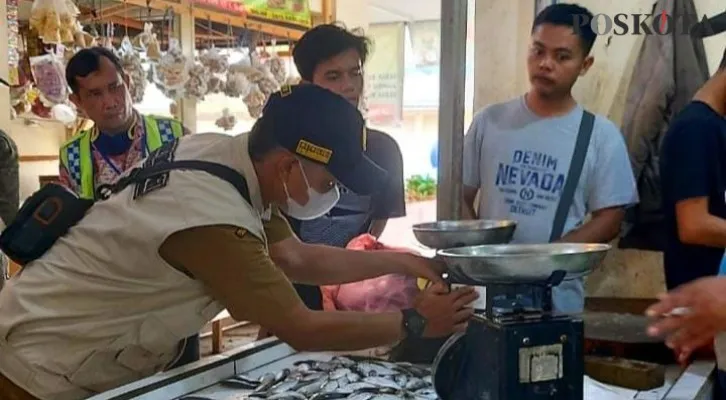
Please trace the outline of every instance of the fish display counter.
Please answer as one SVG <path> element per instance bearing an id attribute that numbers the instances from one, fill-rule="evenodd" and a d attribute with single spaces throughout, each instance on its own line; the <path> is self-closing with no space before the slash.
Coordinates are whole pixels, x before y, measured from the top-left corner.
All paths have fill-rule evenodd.
<path id="1" fill-rule="evenodd" d="M 325 400 L 342 399 L 365 400 L 392 400 L 396 399 L 429 400 L 438 399 L 433 387 L 430 367 L 400 363 L 395 364 L 360 356 L 325 353 L 308 353 L 298 352 L 275 338 L 270 338 L 206 358 L 196 363 L 150 377 L 93 397 L 88 400 L 125 400 L 129 399 L 152 400 L 256 400 Z M 658 400 L 692 400 L 711 399 L 712 379 L 715 363 L 709 362 L 694 362 L 686 370 L 673 366 L 668 369 L 665 386 L 654 390 L 641 392 L 606 385 L 585 377 L 584 384 L 584 398 L 590 400 L 641 399 Z"/>

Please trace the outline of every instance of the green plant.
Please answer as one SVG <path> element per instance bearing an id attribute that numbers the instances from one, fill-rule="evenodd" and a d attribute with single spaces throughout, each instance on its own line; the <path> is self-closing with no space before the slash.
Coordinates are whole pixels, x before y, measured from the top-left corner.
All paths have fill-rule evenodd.
<path id="1" fill-rule="evenodd" d="M 423 200 L 435 197 L 437 187 L 436 180 L 432 177 L 428 175 L 424 176 L 420 175 L 413 175 L 406 180 L 406 193 L 409 200 Z"/>

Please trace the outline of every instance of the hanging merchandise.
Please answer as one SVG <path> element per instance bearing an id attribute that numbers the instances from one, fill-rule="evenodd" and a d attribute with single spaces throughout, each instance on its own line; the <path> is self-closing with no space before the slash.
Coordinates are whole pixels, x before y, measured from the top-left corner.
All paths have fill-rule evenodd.
<path id="1" fill-rule="evenodd" d="M 242 100 L 247 106 L 249 115 L 254 118 L 258 118 L 262 115 L 262 111 L 265 103 L 268 97 L 261 90 L 257 84 L 251 85 L 249 94 Z"/>
<path id="2" fill-rule="evenodd" d="M 97 45 L 97 40 L 95 36 L 90 33 L 81 31 L 77 31 L 74 35 L 74 39 L 73 44 L 74 42 L 75 47 L 84 48 L 88 48 L 93 47 Z"/>
<path id="3" fill-rule="evenodd" d="M 156 73 L 154 77 L 157 84 L 161 85 L 165 89 L 169 91 L 178 91 L 183 90 L 185 85 L 189 79 L 189 62 L 187 58 L 183 53 L 180 45 L 177 39 L 169 38 L 169 50 L 163 55 L 155 69 Z"/>
<path id="4" fill-rule="evenodd" d="M 250 92 L 250 83 L 245 74 L 238 72 L 231 72 L 227 74 L 227 79 L 223 90 L 225 95 L 229 97 L 236 98 L 240 97 L 245 98 Z"/>
<path id="5" fill-rule="evenodd" d="M 202 51 L 201 55 L 199 57 L 201 63 L 210 70 L 211 73 L 216 73 L 223 74 L 227 72 L 228 64 L 227 56 L 222 55 L 219 49 L 215 47 L 210 48 Z"/>
<path id="6" fill-rule="evenodd" d="M 189 78 L 185 85 L 184 91 L 185 93 L 185 97 L 192 98 L 200 101 L 203 100 L 208 91 L 208 87 L 207 82 L 209 81 L 210 75 L 209 69 L 200 62 L 195 62 L 189 71 Z"/>
<path id="7" fill-rule="evenodd" d="M 279 56 L 276 50 L 276 40 L 273 38 L 272 43 L 273 52 L 270 56 L 265 63 L 266 67 L 268 68 L 272 75 L 278 83 L 278 84 L 283 85 L 286 81 L 287 76 L 287 72 L 285 67 L 284 62 Z"/>
<path id="8" fill-rule="evenodd" d="M 143 31 L 134 37 L 132 44 L 138 50 L 146 50 L 148 47 L 153 36 L 153 23 L 146 22 L 143 27 Z"/>
<path id="9" fill-rule="evenodd" d="M 159 61 L 162 57 L 160 46 L 156 34 L 152 32 L 148 45 L 146 49 L 146 54 L 148 59 L 152 61 Z"/>
<path id="10" fill-rule="evenodd" d="M 41 56 L 31 57 L 30 62 L 31 68 L 35 83 L 40 93 L 41 100 L 48 105 L 61 104 L 66 102 L 68 98 L 68 89 L 64 77 L 64 68 L 59 56 L 53 54 L 46 54 Z"/>
<path id="11" fill-rule="evenodd" d="M 199 59 L 202 64 L 209 69 L 210 72 L 216 74 L 223 74 L 227 73 L 228 63 L 227 57 L 225 57 L 210 39 L 209 48 L 201 52 Z M 208 18 L 207 25 L 207 32 L 210 37 L 212 37 L 213 32 L 210 18 Z M 228 31 L 232 28 L 229 25 Z"/>
<path id="12" fill-rule="evenodd" d="M 65 125 L 69 125 L 76 122 L 77 116 L 76 112 L 73 108 L 66 104 L 55 104 L 51 109 L 50 113 L 52 118 L 64 124 Z"/>
<path id="13" fill-rule="evenodd" d="M 19 72 L 20 56 L 19 51 L 20 39 L 18 19 L 18 0 L 6 0 L 6 21 L 8 29 L 8 62 L 9 66 L 8 79 L 8 83 L 13 86 L 18 85 L 19 83 Z"/>
<path id="14" fill-rule="evenodd" d="M 130 88 L 132 99 L 134 103 L 139 103 L 143 101 L 147 83 L 143 66 L 140 56 L 134 48 L 128 35 L 123 37 L 120 48 L 118 52 L 125 72 L 129 76 L 130 82 Z"/>
<path id="15" fill-rule="evenodd" d="M 223 112 L 221 117 L 215 121 L 215 125 L 227 131 L 232 130 L 236 124 L 236 118 L 230 112 L 228 108 L 223 108 Z"/>
<path id="16" fill-rule="evenodd" d="M 63 52 L 63 56 L 64 64 L 68 65 L 67 64 L 70 60 L 75 54 L 76 53 L 73 47 L 65 47 Z"/>
<path id="17" fill-rule="evenodd" d="M 29 22 L 31 27 L 37 31 L 44 43 L 49 44 L 72 43 L 74 40 L 74 35 L 78 28 L 78 22 L 76 18 L 79 13 L 78 8 L 69 0 L 35 0 L 32 5 L 30 18 Z"/>
<path id="18" fill-rule="evenodd" d="M 207 83 L 208 90 L 207 93 L 214 94 L 222 93 L 225 89 L 226 83 L 223 79 L 215 75 L 211 75 Z"/>
<path id="19" fill-rule="evenodd" d="M 113 23 L 110 23 L 106 24 L 106 31 L 101 44 L 104 47 L 110 50 L 114 50 L 113 44 L 113 40 L 115 33 L 115 27 Z"/>

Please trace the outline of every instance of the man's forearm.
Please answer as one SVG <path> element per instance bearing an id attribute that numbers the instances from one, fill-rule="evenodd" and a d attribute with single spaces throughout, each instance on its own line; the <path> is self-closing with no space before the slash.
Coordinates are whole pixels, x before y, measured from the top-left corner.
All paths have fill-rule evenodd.
<path id="1" fill-rule="evenodd" d="M 306 284 L 319 285 L 340 284 L 359 281 L 393 273 L 402 273 L 397 268 L 402 257 L 413 257 L 412 255 L 387 251 L 378 251 L 372 252 L 356 251 L 321 245 L 301 244 L 293 259 L 278 260 L 273 252 L 272 257 L 293 282 Z"/>
<path id="2" fill-rule="evenodd" d="M 712 247 L 722 248 L 726 247 L 726 220 L 709 214 L 696 223 L 690 224 L 691 229 L 686 230 L 679 227 L 679 236 L 682 242 L 693 245 L 707 246 Z"/>
<path id="3" fill-rule="evenodd" d="M 352 351 L 372 348 L 394 343 L 402 339 L 404 335 L 402 327 L 402 314 L 398 312 L 376 313 L 330 311 L 311 311 L 305 321 L 301 322 L 300 331 L 291 338 L 279 337 L 298 350 L 307 351 Z"/>

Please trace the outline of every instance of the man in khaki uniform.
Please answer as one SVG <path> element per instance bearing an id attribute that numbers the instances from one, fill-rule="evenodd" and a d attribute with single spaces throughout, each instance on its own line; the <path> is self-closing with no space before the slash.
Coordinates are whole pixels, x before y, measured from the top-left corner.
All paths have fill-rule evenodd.
<path id="1" fill-rule="evenodd" d="M 251 133 L 233 137 L 211 133 L 185 137 L 146 158 L 144 166 L 179 160 L 205 160 L 225 165 L 245 176 L 250 198 L 247 202 L 231 184 L 201 170 L 175 170 L 129 187 L 92 207 L 85 216 L 42 257 L 26 265 L 22 273 L 8 281 L 0 297 L 0 398 L 79 400 L 150 375 L 171 364 L 178 355 L 178 341 L 199 330 L 225 307 L 235 319 L 258 323 L 298 350 L 358 350 L 392 343 L 408 336 L 439 337 L 463 330 L 473 311 L 465 306 L 477 298 L 471 288 L 449 292 L 441 285 L 418 298 L 415 309 L 384 313 L 332 312 L 312 311 L 303 304 L 290 283 L 333 284 L 362 280 L 394 272 L 438 280 L 437 263 L 408 254 L 385 252 L 360 252 L 299 242 L 277 210 L 278 206 L 298 219 L 315 218 L 334 206 L 338 197 L 337 181 L 363 193 L 373 193 L 386 178 L 385 172 L 363 155 L 364 122 L 358 110 L 343 98 L 316 85 L 300 85 L 272 95 Z"/>

